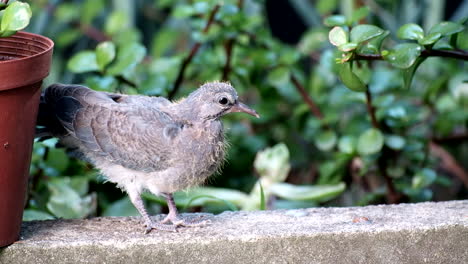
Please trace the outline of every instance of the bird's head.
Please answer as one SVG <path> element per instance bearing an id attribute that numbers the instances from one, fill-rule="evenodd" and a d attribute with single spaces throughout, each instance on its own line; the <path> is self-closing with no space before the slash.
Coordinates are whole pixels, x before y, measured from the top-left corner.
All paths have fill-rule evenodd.
<path id="1" fill-rule="evenodd" d="M 221 82 L 210 82 L 203 85 L 198 89 L 190 94 L 185 101 L 196 108 L 191 108 L 198 113 L 196 113 L 199 118 L 206 120 L 216 120 L 226 114 L 236 112 L 243 112 L 256 117 L 260 118 L 257 112 L 238 100 L 237 92 L 229 83 Z"/>

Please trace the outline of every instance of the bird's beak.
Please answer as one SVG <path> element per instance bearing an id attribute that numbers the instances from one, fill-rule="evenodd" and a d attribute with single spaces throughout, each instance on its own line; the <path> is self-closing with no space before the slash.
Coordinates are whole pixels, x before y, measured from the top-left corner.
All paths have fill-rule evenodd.
<path id="1" fill-rule="evenodd" d="M 260 117 L 258 113 L 257 112 L 246 105 L 240 102 L 236 102 L 231 108 L 229 112 L 243 112 L 256 117 L 258 118 Z"/>

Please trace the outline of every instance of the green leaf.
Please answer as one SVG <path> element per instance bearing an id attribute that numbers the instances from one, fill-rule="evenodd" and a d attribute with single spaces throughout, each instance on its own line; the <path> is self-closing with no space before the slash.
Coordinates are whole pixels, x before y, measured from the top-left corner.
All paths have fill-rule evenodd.
<path id="1" fill-rule="evenodd" d="M 97 45 L 96 50 L 96 59 L 98 66 L 102 72 L 104 70 L 106 66 L 114 60 L 116 53 L 116 49 L 115 44 L 110 41 L 106 41 Z"/>
<path id="2" fill-rule="evenodd" d="M 420 55 L 423 48 L 419 45 L 414 43 L 404 43 L 396 46 L 393 50 L 382 52 L 383 58 L 393 65 L 399 68 L 406 69 L 412 66 Z"/>
<path id="3" fill-rule="evenodd" d="M 114 63 L 109 66 L 106 72 L 111 75 L 117 75 L 122 74 L 135 66 L 142 61 L 146 53 L 146 48 L 139 43 L 135 42 L 126 43 L 119 47 L 117 51 L 117 57 Z"/>
<path id="4" fill-rule="evenodd" d="M 114 202 L 105 208 L 104 213 L 103 211 L 102 216 L 138 216 L 139 214 L 138 210 L 137 210 L 128 197 L 125 197 L 121 199 Z"/>
<path id="5" fill-rule="evenodd" d="M 238 6 L 234 4 L 224 3 L 221 7 L 218 14 L 220 18 L 226 18 L 226 16 L 231 15 L 238 14 L 239 10 Z"/>
<path id="6" fill-rule="evenodd" d="M 125 45 L 129 43 L 138 42 L 140 42 L 142 38 L 142 33 L 138 30 L 134 28 L 128 27 L 129 28 L 124 28 L 119 30 L 118 33 L 112 35 L 112 40 L 116 45 L 118 47 L 121 45 Z"/>
<path id="7" fill-rule="evenodd" d="M 390 33 L 390 31 L 386 30 L 382 33 L 382 34 L 372 39 L 367 42 L 368 46 L 369 45 L 373 47 L 370 49 L 375 49 L 378 51 L 379 51 L 381 47 L 383 42 L 385 39 Z M 364 46 L 366 45 L 361 45 Z"/>
<path id="8" fill-rule="evenodd" d="M 51 167 L 58 171 L 56 172 L 63 173 L 68 167 L 69 163 L 69 159 L 66 153 L 64 148 L 49 148 L 49 152 L 45 161 L 48 167 Z"/>
<path id="9" fill-rule="evenodd" d="M 356 149 L 357 139 L 351 136 L 342 136 L 338 142 L 338 147 L 339 151 L 348 154 L 353 154 L 355 151 Z"/>
<path id="10" fill-rule="evenodd" d="M 105 33 L 111 35 L 113 35 L 122 31 L 123 29 L 128 28 L 129 23 L 129 19 L 126 13 L 122 11 L 115 11 L 111 13 L 107 19 L 105 26 Z"/>
<path id="11" fill-rule="evenodd" d="M 456 111 L 457 107 L 457 104 L 455 100 L 452 95 L 447 94 L 441 95 L 443 96 L 438 97 L 435 103 L 435 107 L 438 112 L 442 113 L 446 113 L 447 114 Z"/>
<path id="12" fill-rule="evenodd" d="M 55 38 L 54 41 L 55 42 L 57 46 L 61 46 L 62 47 L 67 46 L 77 41 L 77 39 L 81 37 L 82 35 L 81 31 L 73 28 L 72 29 L 68 29 L 61 32 L 60 35 Z"/>
<path id="13" fill-rule="evenodd" d="M 350 155 L 341 155 L 336 157 L 336 158 L 332 160 L 326 161 L 320 164 L 319 169 L 319 178 L 317 182 L 320 184 L 338 184 L 342 180 L 348 165 L 350 159 Z"/>
<path id="14" fill-rule="evenodd" d="M 289 159 L 290 155 L 287 147 L 284 143 L 280 143 L 272 147 L 258 152 L 255 159 L 254 163 L 254 167 L 261 177 L 267 178 L 271 182 L 280 182 L 285 180 L 289 172 L 290 168 Z"/>
<path id="15" fill-rule="evenodd" d="M 346 31 L 341 27 L 337 27 L 339 26 L 335 27 L 329 32 L 329 41 L 335 46 L 339 46 L 344 44 L 348 42 L 348 37 Z"/>
<path id="16" fill-rule="evenodd" d="M 321 29 L 313 29 L 305 33 L 302 37 L 298 45 L 298 50 L 302 53 L 306 55 L 311 53 L 317 50 L 324 45 L 325 40 L 326 42 L 327 36 L 327 32 L 320 28 Z"/>
<path id="17" fill-rule="evenodd" d="M 266 210 L 266 200 L 263 187 L 261 183 L 261 181 L 259 181 L 260 193 L 260 205 L 259 209 L 262 210 Z"/>
<path id="18" fill-rule="evenodd" d="M 408 114 L 406 109 L 404 105 L 399 105 L 397 104 L 387 109 L 387 114 L 389 118 L 403 120 L 408 117 Z"/>
<path id="19" fill-rule="evenodd" d="M 348 53 L 343 53 L 341 56 L 341 57 L 335 59 L 338 64 L 342 64 L 349 61 L 353 56 L 355 54 L 351 52 L 346 52 Z M 339 65 L 338 67 L 340 67 Z"/>
<path id="20" fill-rule="evenodd" d="M 195 14 L 195 10 L 192 6 L 184 4 L 180 5 L 177 5 L 172 14 L 173 17 L 181 19 L 182 18 L 186 18 Z"/>
<path id="21" fill-rule="evenodd" d="M 348 22 L 349 25 L 353 23 L 357 22 L 362 19 L 369 15 L 370 11 L 370 9 L 367 5 L 356 10 L 352 13 L 351 17 Z"/>
<path id="22" fill-rule="evenodd" d="M 410 68 L 406 69 L 403 70 L 403 77 L 404 87 L 405 89 L 409 89 L 411 85 L 412 80 L 417 69 L 420 65 L 421 63 L 425 61 L 427 57 L 420 57 L 422 56 L 418 57 L 414 63 Z"/>
<path id="23" fill-rule="evenodd" d="M 460 25 L 460 24 L 448 21 L 444 21 L 437 24 L 430 29 L 429 34 L 434 34 L 439 33 L 443 36 L 447 36 L 463 31 L 464 27 L 465 26 Z"/>
<path id="24" fill-rule="evenodd" d="M 173 195 L 177 206 L 184 206 L 188 204 L 192 206 L 204 206 L 210 204 L 233 204 L 238 207 L 241 207 L 248 199 L 248 195 L 240 191 L 232 189 L 212 187 L 198 187 L 182 192 L 177 192 Z M 149 193 L 144 193 L 142 196 L 147 199 L 153 201 L 163 204 L 165 204 L 164 199 L 158 196 L 155 196 Z"/>
<path id="25" fill-rule="evenodd" d="M 338 46 L 338 48 L 340 51 L 347 52 L 351 51 L 357 48 L 358 46 L 358 44 L 357 43 L 349 42 L 350 43 L 346 43 Z"/>
<path id="26" fill-rule="evenodd" d="M 424 32 L 422 28 L 418 25 L 413 23 L 409 23 L 402 26 L 398 29 L 397 33 L 397 37 L 401 39 L 418 40 L 423 39 L 424 37 Z"/>
<path id="27" fill-rule="evenodd" d="M 54 11 L 54 19 L 57 19 L 58 22 L 63 23 L 67 23 L 79 18 L 81 13 L 77 12 L 76 13 L 77 8 L 75 4 L 71 3 L 62 3 L 59 5 L 57 5 L 55 10 Z"/>
<path id="28" fill-rule="evenodd" d="M 158 96 L 165 95 L 167 91 L 166 92 L 166 87 L 169 85 L 168 80 L 165 76 L 161 75 L 151 74 L 153 75 L 148 76 L 148 78 L 141 83 L 138 88 L 139 92 L 145 95 L 156 96 Z"/>
<path id="29" fill-rule="evenodd" d="M 210 5 L 206 2 L 195 2 L 197 3 L 193 4 L 193 8 L 194 12 L 199 13 L 207 13 L 209 11 L 210 7 Z"/>
<path id="30" fill-rule="evenodd" d="M 379 54 L 379 48 L 373 44 L 368 42 L 366 44 L 360 45 L 358 50 L 357 53 L 362 54 L 376 55 Z"/>
<path id="31" fill-rule="evenodd" d="M 351 70 L 350 63 L 346 63 L 342 64 L 339 70 L 339 77 L 343 84 L 351 90 L 358 92 L 362 92 L 366 91 L 367 87 L 366 86 L 358 76 Z"/>
<path id="32" fill-rule="evenodd" d="M 442 36 L 442 34 L 440 33 L 431 33 L 427 35 L 424 38 L 419 40 L 418 43 L 422 45 L 431 45 L 438 41 Z"/>
<path id="33" fill-rule="evenodd" d="M 100 70 L 97 64 L 96 53 L 93 51 L 86 50 L 88 51 L 82 51 L 73 56 L 69 61 L 67 65 L 68 69 L 73 72 L 76 73 L 81 73 Z"/>
<path id="34" fill-rule="evenodd" d="M 346 185 L 342 182 L 338 184 L 334 185 L 295 185 L 287 183 L 275 183 L 269 187 L 270 192 L 275 195 L 281 198 L 288 200 L 292 200 L 296 201 L 303 200 L 311 200 L 323 202 L 334 198 L 342 193 L 345 189 Z"/>
<path id="35" fill-rule="evenodd" d="M 47 187 L 48 187 L 51 193 L 50 198 L 46 205 L 48 210 L 56 216 L 64 218 L 82 218 L 88 216 L 93 210 L 93 200 L 95 199 L 92 195 L 86 196 L 82 198 L 70 185 L 70 178 L 55 178 L 47 183 Z"/>
<path id="36" fill-rule="evenodd" d="M 270 72 L 267 76 L 267 80 L 269 84 L 275 87 L 277 87 L 285 85 L 290 82 L 290 69 L 286 67 L 278 67 Z"/>
<path id="37" fill-rule="evenodd" d="M 83 6 L 80 15 L 81 19 L 81 23 L 87 25 L 91 24 L 93 19 L 101 12 L 102 12 L 105 7 L 105 4 L 103 0 L 86 0 L 82 6 Z M 74 12 L 77 12 L 76 8 Z"/>
<path id="38" fill-rule="evenodd" d="M 456 35 L 456 43 L 455 47 L 459 49 L 466 50 L 468 49 L 468 30 L 464 30 Z M 454 37 L 453 35 L 452 37 Z"/>
<path id="39" fill-rule="evenodd" d="M 339 0 L 318 0 L 316 6 L 316 8 L 319 14 L 322 15 L 328 14 L 332 12 L 337 7 L 338 1 Z"/>
<path id="40" fill-rule="evenodd" d="M 404 138 L 400 136 L 396 135 L 389 135 L 385 137 L 385 144 L 392 149 L 396 150 L 400 150 L 404 147 L 406 142 Z"/>
<path id="41" fill-rule="evenodd" d="M 324 23 L 325 25 L 330 27 L 337 26 L 345 26 L 346 24 L 346 17 L 342 15 L 332 15 L 334 16 L 330 16 L 324 19 Z"/>
<path id="42" fill-rule="evenodd" d="M 333 131 L 330 130 L 319 133 L 314 139 L 317 148 L 323 151 L 329 151 L 335 146 L 337 139 L 336 133 Z"/>
<path id="43" fill-rule="evenodd" d="M 1 32 L 0 30 L 0 37 L 8 37 L 13 35 L 16 34 L 17 31 L 7 31 Z"/>
<path id="44" fill-rule="evenodd" d="M 180 32 L 170 29 L 164 29 L 164 28 L 160 30 L 154 35 L 151 52 L 154 57 L 162 57 L 166 51 L 171 50 L 169 49 L 173 48 L 173 44 L 176 43 L 177 37 L 181 36 L 180 35 Z"/>
<path id="45" fill-rule="evenodd" d="M 278 64 L 282 65 L 287 66 L 291 65 L 297 62 L 300 58 L 301 57 L 299 52 L 295 49 L 291 49 L 289 48 L 283 47 L 280 55 L 278 59 Z"/>
<path id="46" fill-rule="evenodd" d="M 69 178 L 69 179 L 68 183 L 71 188 L 77 192 L 80 196 L 84 196 L 88 193 L 89 189 L 89 178 L 85 176 L 76 176 Z"/>
<path id="47" fill-rule="evenodd" d="M 185 209 L 190 207 L 193 206 L 194 201 L 198 200 L 199 199 L 210 199 L 206 201 L 213 200 L 218 201 L 224 204 L 232 211 L 237 211 L 238 209 L 234 204 L 226 200 L 218 198 L 214 196 L 210 195 L 200 195 L 192 197 L 183 207 Z M 204 206 L 209 206 L 209 204 L 207 204 Z"/>
<path id="48" fill-rule="evenodd" d="M 0 31 L 4 32 L 7 31 L 18 31 L 24 29 L 29 23 L 32 13 L 29 4 L 17 1 L 9 4 L 7 8 L 2 12 L 4 12 L 1 20 Z"/>
<path id="49" fill-rule="evenodd" d="M 53 216 L 45 212 L 33 209 L 25 209 L 23 213 L 23 221 L 45 220 L 50 220 L 55 219 Z"/>
<path id="50" fill-rule="evenodd" d="M 181 63 L 181 59 L 173 56 L 174 57 L 163 57 L 156 59 L 154 59 L 149 67 L 150 67 L 150 71 L 151 73 L 162 74 L 167 74 L 174 73 L 174 76 L 177 72 L 173 70 L 179 68 Z"/>
<path id="51" fill-rule="evenodd" d="M 118 82 L 115 77 L 111 76 L 107 76 L 95 75 L 94 76 L 90 76 L 86 78 L 85 83 L 85 85 L 89 87 L 94 90 L 101 91 L 111 92 L 115 92 L 116 89 L 118 85 Z"/>
<path id="52" fill-rule="evenodd" d="M 362 133 L 358 139 L 357 148 L 359 154 L 364 155 L 369 155 L 374 154 L 378 152 L 382 149 L 384 142 L 384 137 L 380 130 L 373 128 L 366 130 L 363 134 Z"/>
<path id="53" fill-rule="evenodd" d="M 383 34 L 384 30 L 376 26 L 372 25 L 363 24 L 357 26 L 353 28 L 352 29 L 350 33 L 350 41 L 356 43 L 360 43 L 371 39 Z"/>
<path id="54" fill-rule="evenodd" d="M 430 185 L 436 180 L 437 176 L 436 172 L 433 170 L 428 168 L 424 168 L 418 172 L 414 176 L 412 180 L 412 187 L 417 189 L 426 187 Z"/>

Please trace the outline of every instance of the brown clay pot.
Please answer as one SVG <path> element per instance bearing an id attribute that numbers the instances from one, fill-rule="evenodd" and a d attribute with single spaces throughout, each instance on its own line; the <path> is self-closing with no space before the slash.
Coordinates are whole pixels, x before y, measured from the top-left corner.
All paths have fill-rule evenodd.
<path id="1" fill-rule="evenodd" d="M 34 134 L 42 81 L 49 73 L 52 58 L 53 42 L 49 39 L 39 35 L 23 32 L 19 32 L 12 36 L 5 38 L 0 38 L 0 247 L 11 244 L 18 239 L 20 230 L 25 202 Z"/>

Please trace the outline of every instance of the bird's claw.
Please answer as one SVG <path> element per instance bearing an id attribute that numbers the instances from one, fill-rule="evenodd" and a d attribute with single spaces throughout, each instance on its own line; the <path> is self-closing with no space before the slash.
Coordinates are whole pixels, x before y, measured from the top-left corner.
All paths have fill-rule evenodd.
<path id="1" fill-rule="evenodd" d="M 145 223 L 146 228 L 145 230 L 145 234 L 150 233 L 153 229 L 158 230 L 170 232 L 178 232 L 178 227 L 194 227 L 205 226 L 211 223 L 211 220 L 207 219 L 202 219 L 204 216 L 200 216 L 195 219 L 187 219 L 179 218 L 176 214 L 176 216 L 169 215 L 160 222 L 157 223 L 153 222 Z M 166 223 L 171 222 L 171 225 Z"/>
<path id="2" fill-rule="evenodd" d="M 200 216 L 196 219 L 184 219 L 180 218 L 177 216 L 171 216 L 169 215 L 159 223 L 164 224 L 170 221 L 174 226 L 179 227 L 183 226 L 184 227 L 191 227 L 204 226 L 211 223 L 212 222 L 208 219 L 203 219 L 202 220 L 203 216 Z"/>
<path id="3" fill-rule="evenodd" d="M 175 225 L 170 225 L 159 223 L 155 223 L 151 222 L 146 224 L 145 234 L 146 234 L 150 233 L 153 229 L 158 230 L 170 232 L 178 232 L 177 228 L 179 227 Z"/>

